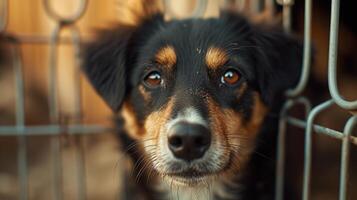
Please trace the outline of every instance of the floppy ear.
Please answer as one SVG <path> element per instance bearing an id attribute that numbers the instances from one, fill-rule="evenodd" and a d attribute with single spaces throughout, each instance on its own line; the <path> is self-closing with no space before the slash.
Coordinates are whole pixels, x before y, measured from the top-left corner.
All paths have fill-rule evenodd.
<path id="1" fill-rule="evenodd" d="M 256 45 L 258 46 L 258 53 L 256 56 L 256 65 L 255 65 L 258 76 L 258 86 L 261 92 L 263 100 L 268 104 L 272 103 L 273 99 L 278 96 L 283 94 L 285 90 L 292 88 L 298 83 L 302 66 L 302 61 L 303 47 L 302 42 L 290 35 L 285 34 L 281 31 L 255 29 L 254 32 Z"/>
<path id="2" fill-rule="evenodd" d="M 114 112 L 118 110 L 124 98 L 126 91 L 126 67 L 126 61 L 128 50 L 128 46 L 130 38 L 134 31 L 134 28 L 129 26 L 122 26 L 115 29 L 100 32 L 94 42 L 86 45 L 83 60 L 83 67 L 88 79 L 92 85 L 99 94 L 111 108 Z"/>
<path id="3" fill-rule="evenodd" d="M 93 42 L 84 46 L 85 51 L 83 59 L 83 68 L 86 75 L 92 85 L 99 94 L 111 108 L 114 111 L 118 111 L 125 97 L 130 89 L 128 78 L 129 74 L 132 69 L 137 57 L 138 50 L 155 31 L 163 21 L 163 17 L 160 13 L 152 16 L 136 26 L 130 25 L 120 25 L 113 29 L 101 31 Z"/>
<path id="4" fill-rule="evenodd" d="M 100 31 L 93 43 L 89 43 L 84 46 L 85 52 L 83 56 L 83 69 L 92 85 L 99 94 L 111 108 L 114 111 L 118 111 L 125 97 L 129 91 L 130 86 L 127 83 L 128 75 L 129 71 L 135 62 L 137 51 L 157 28 L 159 24 L 163 22 L 163 16 L 160 12 L 160 8 L 157 4 L 157 0 L 142 0 L 138 1 L 138 4 L 129 5 L 124 10 L 125 15 L 118 26 L 109 30 Z"/>

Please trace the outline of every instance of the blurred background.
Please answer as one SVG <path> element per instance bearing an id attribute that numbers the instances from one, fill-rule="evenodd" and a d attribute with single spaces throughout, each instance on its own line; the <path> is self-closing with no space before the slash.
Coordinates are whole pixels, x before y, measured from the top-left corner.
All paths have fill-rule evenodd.
<path id="1" fill-rule="evenodd" d="M 52 17 L 46 10 L 46 1 L 57 15 L 66 17 L 73 16 L 81 5 L 82 0 L 0 0 L 0 21 L 7 21 L 7 25 L 0 36 L 0 126 L 16 126 L 16 102 L 18 98 L 16 92 L 14 60 L 12 52 L 13 46 L 8 40 L 9 36 L 19 41 L 20 58 L 23 64 L 24 98 L 25 111 L 24 122 L 26 126 L 45 126 L 52 123 L 49 99 L 49 71 L 51 52 L 55 52 L 56 72 L 58 99 L 58 114 L 55 121 L 65 126 L 73 124 L 98 125 L 103 128 L 90 134 L 72 135 L 64 128 L 59 136 L 51 136 L 47 134 L 37 134 L 25 137 L 26 143 L 28 199 L 54 199 L 56 181 L 55 171 L 59 156 L 61 171 L 60 177 L 63 199 L 81 199 L 80 193 L 84 191 L 86 199 L 120 199 L 123 192 L 123 177 L 125 166 L 125 159 L 119 150 L 115 134 L 111 130 L 113 117 L 110 110 L 96 94 L 82 75 L 77 74 L 80 61 L 77 54 L 77 46 L 71 40 L 71 30 L 79 31 L 81 43 L 92 39 L 95 28 L 107 28 L 126 17 L 119 8 L 137 0 L 88 0 L 81 17 L 68 25 L 63 25 L 56 51 L 50 48 L 51 37 L 59 23 L 58 19 Z M 305 94 L 316 105 L 330 98 L 327 83 L 328 49 L 330 14 L 330 1 L 322 0 L 314 0 L 313 4 L 312 27 L 312 40 L 314 48 L 314 56 L 310 79 Z M 327 136 L 315 134 L 313 140 L 312 187 L 312 199 L 338 199 L 341 142 Z M 357 15 L 353 8 L 353 0 L 341 1 L 338 59 L 338 76 L 340 92 L 349 100 L 357 99 L 357 25 L 355 21 Z M 18 150 L 24 139 L 7 133 L 0 135 L 0 199 L 19 199 L 21 195 L 21 180 L 18 172 L 19 156 L 24 149 Z M 225 7 L 242 12 L 255 23 L 268 23 L 278 25 L 282 23 L 281 7 L 273 1 L 261 0 L 267 9 L 254 6 L 259 0 L 235 1 L 209 0 L 204 17 L 218 16 L 220 8 Z M 287 140 L 287 183 L 291 184 L 292 192 L 297 199 L 301 199 L 304 141 L 304 130 L 289 126 Z M 350 114 L 336 106 L 318 116 L 316 123 L 337 130 L 342 130 Z M 304 1 L 295 1 L 292 11 L 292 31 L 302 38 L 304 22 Z M 351 144 L 349 191 L 349 199 L 357 199 L 357 191 L 353 189 L 357 187 L 357 147 Z M 176 18 L 189 17 L 195 7 L 196 1 L 188 0 L 171 0 L 169 5 Z M 61 154 L 52 154 L 53 137 L 58 138 Z M 302 117 L 303 113 L 297 109 L 291 114 Z M 79 95 L 82 99 L 80 105 L 76 100 Z M 85 176 L 84 182 L 79 179 L 80 174 Z M 80 77 L 80 91 L 76 86 Z"/>

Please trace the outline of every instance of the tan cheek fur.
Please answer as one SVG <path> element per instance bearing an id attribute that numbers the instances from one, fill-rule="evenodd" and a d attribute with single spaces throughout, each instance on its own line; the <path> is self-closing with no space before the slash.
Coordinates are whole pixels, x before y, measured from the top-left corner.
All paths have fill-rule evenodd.
<path id="1" fill-rule="evenodd" d="M 149 137 L 158 139 L 160 128 L 164 126 L 166 122 L 169 118 L 170 117 L 173 106 L 173 101 L 171 98 L 165 106 L 164 106 L 159 110 L 154 112 L 147 116 L 147 117 L 143 124 L 140 124 L 136 118 L 132 107 L 129 102 L 124 102 L 121 112 L 121 114 L 125 121 L 125 129 L 132 138 L 137 139 L 141 139 Z"/>
<path id="2" fill-rule="evenodd" d="M 161 128 L 165 126 L 165 123 L 169 120 L 171 113 L 173 109 L 173 99 L 170 99 L 166 105 L 164 106 L 159 110 L 150 114 L 145 121 L 144 126 L 148 134 L 147 133 L 146 139 L 151 139 L 155 141 L 155 143 L 156 145 L 159 138 Z"/>
<path id="3" fill-rule="evenodd" d="M 135 116 L 134 111 L 132 107 L 129 103 L 126 102 L 125 101 L 121 110 L 121 114 L 124 119 L 125 123 L 124 127 L 127 132 L 129 135 L 130 136 L 135 139 L 140 139 L 145 133 L 145 131 L 143 127 L 139 123 Z"/>
<path id="4" fill-rule="evenodd" d="M 223 145 L 228 148 L 221 148 L 224 149 L 224 155 L 229 155 L 233 151 L 238 152 L 238 155 L 233 158 L 232 162 L 234 163 L 231 168 L 231 169 L 227 171 L 227 175 L 229 175 L 244 167 L 246 162 L 248 161 L 252 150 L 253 150 L 257 134 L 267 112 L 267 108 L 262 102 L 258 93 L 254 94 L 254 103 L 251 120 L 247 122 L 243 122 L 243 117 L 241 114 L 230 109 L 223 109 L 219 107 L 219 105 L 210 98 L 208 98 L 208 105 L 209 113 L 211 120 L 212 133 L 216 135 L 213 136 Z"/>

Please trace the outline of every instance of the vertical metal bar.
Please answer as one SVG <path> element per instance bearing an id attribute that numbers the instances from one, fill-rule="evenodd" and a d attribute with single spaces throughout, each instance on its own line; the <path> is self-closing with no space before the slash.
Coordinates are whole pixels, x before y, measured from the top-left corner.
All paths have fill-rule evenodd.
<path id="1" fill-rule="evenodd" d="M 259 0 L 250 0 L 249 4 L 250 2 L 249 7 L 250 13 L 255 14 L 259 13 L 261 6 L 260 4 L 263 3 Z"/>
<path id="2" fill-rule="evenodd" d="M 85 200 L 86 198 L 86 176 L 85 157 L 85 149 L 83 137 L 84 136 L 76 135 L 76 154 L 77 166 L 77 170 L 78 190 L 78 199 L 81 200 Z"/>
<path id="3" fill-rule="evenodd" d="M 50 120 L 51 124 L 58 124 L 59 120 L 58 98 L 57 83 L 57 47 L 59 34 L 62 28 L 60 24 L 57 24 L 51 36 L 49 55 L 49 90 L 48 92 L 49 96 L 49 100 Z M 62 167 L 61 148 L 61 144 L 60 137 L 61 136 L 57 135 L 51 138 L 51 145 L 53 158 L 54 176 L 54 199 L 59 200 L 63 199 L 62 193 L 63 195 L 62 186 Z"/>
<path id="4" fill-rule="evenodd" d="M 246 5 L 246 1 L 248 0 L 225 0 L 223 4 L 224 9 L 225 8 L 231 9 L 233 8 L 238 10 L 236 11 L 241 11 L 245 9 Z M 271 0 L 273 1 L 275 0 Z"/>
<path id="5" fill-rule="evenodd" d="M 0 8 L 2 9 L 1 14 L 2 15 L 0 19 L 1 19 L 0 22 L 0 33 L 4 31 L 5 31 L 6 27 L 7 27 L 8 19 L 8 0 L 1 0 Z"/>
<path id="6" fill-rule="evenodd" d="M 207 8 L 208 0 L 197 0 L 195 7 L 191 15 L 191 17 L 195 18 L 202 17 L 204 15 Z M 165 13 L 166 13 L 172 17 L 175 18 L 177 16 L 173 10 L 172 11 L 170 0 L 164 0 L 163 3 L 164 3 Z"/>
<path id="7" fill-rule="evenodd" d="M 350 141 L 350 136 L 352 133 L 354 127 L 357 122 L 357 116 L 352 116 L 347 122 L 344 129 L 344 136 L 342 143 L 341 156 L 340 183 L 339 196 L 339 200 L 346 200 L 347 198 L 347 191 L 348 171 L 349 167 Z"/>
<path id="8" fill-rule="evenodd" d="M 56 59 L 58 55 L 57 53 L 58 41 L 61 30 L 65 27 L 69 27 L 72 32 L 72 42 L 75 49 L 75 59 L 78 61 L 80 44 L 80 37 L 78 29 L 73 25 L 85 12 L 88 2 L 87 0 L 80 0 L 80 4 L 79 7 L 73 15 L 69 17 L 63 17 L 54 10 L 52 8 L 50 4 L 50 0 L 43 0 L 46 11 L 49 16 L 56 20 L 57 24 L 52 34 L 50 46 L 50 70 L 49 68 L 50 76 L 49 85 L 50 117 L 52 123 L 58 123 L 58 106 L 57 99 L 58 101 L 57 82 L 57 61 Z M 62 169 L 60 136 L 52 138 L 52 147 L 54 156 L 55 178 L 55 199 L 62 200 Z M 78 199 L 85 199 L 86 189 L 85 181 L 84 152 L 84 148 L 80 138 L 76 138 L 78 177 Z M 81 116 L 81 90 L 79 61 L 77 63 L 74 75 L 76 99 L 75 100 L 75 120 L 80 122 Z"/>
<path id="9" fill-rule="evenodd" d="M 309 101 L 304 97 L 301 97 L 295 100 L 290 99 L 286 101 L 281 110 L 279 118 L 278 143 L 277 141 L 277 161 L 276 172 L 275 193 L 275 200 L 283 200 L 284 194 L 284 181 L 285 173 L 284 175 L 285 169 L 285 138 L 286 134 L 287 118 L 288 111 L 295 105 L 298 104 L 302 104 L 305 108 L 305 116 L 309 113 L 311 109 L 311 105 Z"/>
<path id="10" fill-rule="evenodd" d="M 303 66 L 299 82 L 296 87 L 287 91 L 286 94 L 289 97 L 295 97 L 301 94 L 305 88 L 307 83 L 310 71 L 311 61 L 311 25 L 312 5 L 312 1 L 310 0 L 305 0 L 304 29 L 304 39 L 303 60 Z"/>
<path id="11" fill-rule="evenodd" d="M 238 11 L 242 11 L 246 8 L 247 4 L 247 0 L 236 0 L 236 4 L 238 4 Z"/>
<path id="12" fill-rule="evenodd" d="M 15 72 L 16 98 L 16 127 L 18 132 L 21 133 L 18 137 L 18 168 L 20 192 L 19 194 L 20 198 L 18 199 L 24 200 L 28 199 L 28 190 L 27 186 L 28 182 L 27 157 L 27 143 L 25 133 L 25 114 L 24 93 L 23 72 L 22 59 L 21 54 L 20 45 L 16 40 L 12 45 L 12 54 L 13 54 L 15 69 L 14 67 Z"/>
<path id="13" fill-rule="evenodd" d="M 78 28 L 74 26 L 71 26 L 70 29 L 71 29 L 72 37 L 72 43 L 74 50 L 75 55 L 74 56 L 75 61 L 76 65 L 74 69 L 74 77 L 75 86 L 74 84 L 75 90 L 75 96 L 76 94 L 75 101 L 75 111 L 74 111 L 76 120 L 77 119 L 81 119 L 82 115 L 82 106 L 81 101 L 82 103 L 81 90 L 81 78 L 80 73 L 81 75 L 80 62 L 80 42 L 81 44 L 80 34 Z"/>
<path id="14" fill-rule="evenodd" d="M 75 52 L 75 57 L 76 63 L 74 76 L 75 84 L 75 116 L 76 122 L 80 123 L 82 118 L 82 106 L 81 87 L 80 64 L 80 35 L 79 31 L 76 26 L 71 26 L 72 40 Z M 86 200 L 86 176 L 85 159 L 85 155 L 84 138 L 78 135 L 76 138 L 76 154 L 77 164 L 78 196 L 78 200 Z"/>
<path id="15" fill-rule="evenodd" d="M 270 14 L 270 17 L 274 17 L 273 16 L 275 12 L 275 8 L 274 3 L 276 1 L 272 0 L 265 0 L 264 4 L 265 3 L 264 7 L 266 7 L 263 9 L 268 9 Z"/>
<path id="16" fill-rule="evenodd" d="M 357 110 L 357 100 L 353 101 L 347 101 L 341 97 L 341 96 L 338 90 L 337 83 L 336 70 L 337 60 L 338 38 L 339 23 L 339 19 L 340 1 L 338 0 L 332 0 L 331 11 L 330 37 L 329 40 L 329 49 L 328 72 L 328 80 L 329 90 L 332 97 L 339 106 L 345 109 L 350 110 Z"/>
<path id="17" fill-rule="evenodd" d="M 294 3 L 294 0 L 277 0 L 278 3 L 283 6 L 283 27 L 286 32 L 291 32 L 291 8 Z"/>
<path id="18" fill-rule="evenodd" d="M 291 6 L 289 5 L 284 5 L 283 8 L 283 27 L 286 32 L 290 33 L 291 31 Z"/>
<path id="19" fill-rule="evenodd" d="M 284 178 L 285 172 L 284 174 L 285 166 L 285 148 L 286 128 L 286 117 L 288 109 L 293 105 L 293 100 L 288 100 L 284 105 L 280 113 L 279 126 L 278 132 L 277 153 L 277 160 L 276 173 L 275 194 L 275 199 L 277 200 L 281 200 L 283 199 L 284 191 L 283 193 L 284 187 Z"/>
<path id="20" fill-rule="evenodd" d="M 305 150 L 304 155 L 305 153 L 304 167 L 303 188 L 303 200 L 307 200 L 309 199 L 310 191 L 311 162 L 312 144 L 312 138 L 313 124 L 314 120 L 319 113 L 328 108 L 334 103 L 332 99 L 331 99 L 319 105 L 312 109 L 308 116 L 308 117 L 305 136 Z"/>
<path id="21" fill-rule="evenodd" d="M 198 2 L 196 6 L 195 5 L 195 9 L 192 14 L 192 17 L 202 17 L 205 13 L 207 8 L 208 0 L 198 0 Z"/>

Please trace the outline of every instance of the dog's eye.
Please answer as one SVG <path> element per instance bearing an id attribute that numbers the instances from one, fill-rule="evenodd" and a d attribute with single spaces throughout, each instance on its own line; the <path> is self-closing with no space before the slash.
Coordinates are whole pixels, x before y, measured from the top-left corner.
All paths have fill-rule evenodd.
<path id="1" fill-rule="evenodd" d="M 240 77 L 240 75 L 238 71 L 233 69 L 230 69 L 226 71 L 225 72 L 221 78 L 221 82 L 224 84 L 230 85 L 234 85 L 239 81 Z"/>
<path id="2" fill-rule="evenodd" d="M 160 73 L 156 71 L 154 71 L 150 73 L 144 78 L 144 81 L 147 86 L 155 88 L 156 87 L 162 84 L 162 79 Z"/>

